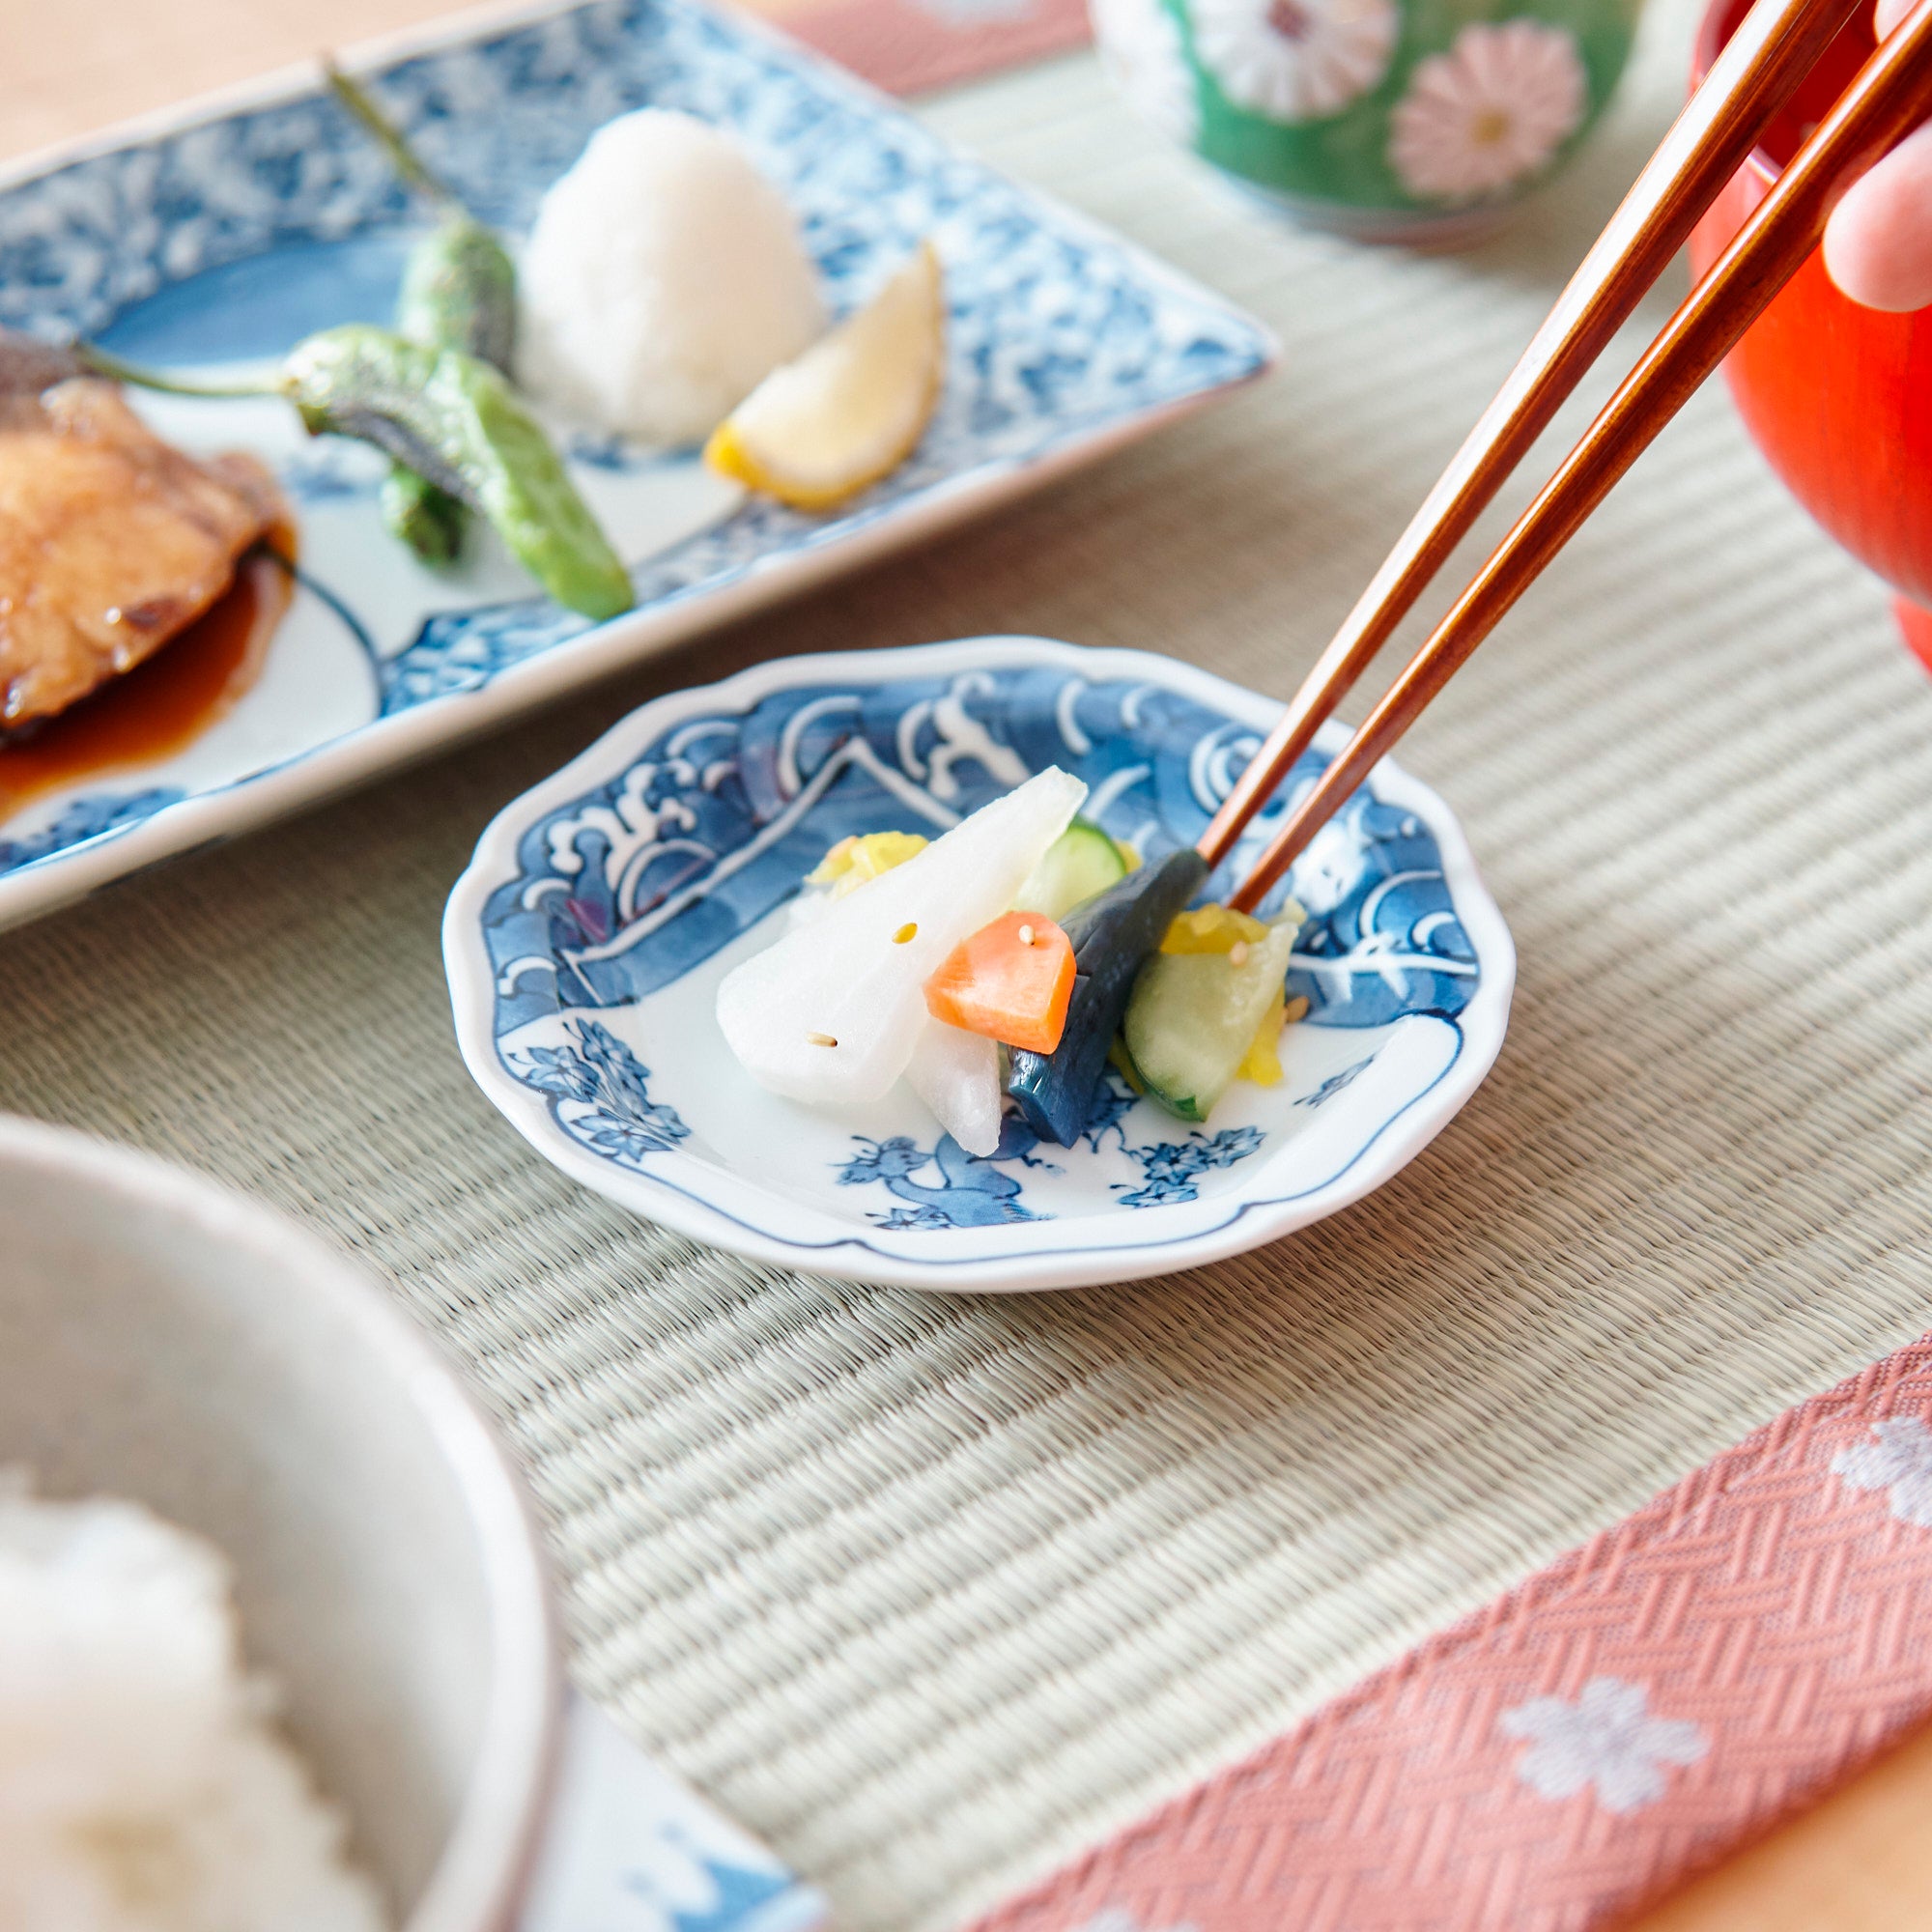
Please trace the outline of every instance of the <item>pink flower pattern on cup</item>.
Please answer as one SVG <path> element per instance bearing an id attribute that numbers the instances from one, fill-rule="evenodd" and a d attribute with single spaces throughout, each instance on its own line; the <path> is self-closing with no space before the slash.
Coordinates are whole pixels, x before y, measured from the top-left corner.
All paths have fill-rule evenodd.
<path id="1" fill-rule="evenodd" d="M 1390 168 L 1417 197 L 1456 204 L 1472 202 L 1516 186 L 1547 166 L 1583 119 L 1588 87 L 1574 37 L 1566 30 L 1523 17 L 1497 24 L 1476 23 L 1462 29 L 1450 49 L 1420 62 L 1391 114 Z"/>

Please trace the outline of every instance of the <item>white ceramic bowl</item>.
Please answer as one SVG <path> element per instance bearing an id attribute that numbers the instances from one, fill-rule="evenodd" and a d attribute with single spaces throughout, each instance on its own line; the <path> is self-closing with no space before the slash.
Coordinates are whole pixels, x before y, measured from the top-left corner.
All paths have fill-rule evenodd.
<path id="1" fill-rule="evenodd" d="M 159 1162 L 37 1124 L 0 1119 L 0 1467 L 24 1465 L 45 1494 L 130 1496 L 216 1543 L 234 1562 L 246 1652 L 283 1685 L 292 1736 L 354 1823 L 356 1855 L 378 1875 L 406 1932 L 504 1932 L 514 1921 L 546 1807 L 556 1743 L 560 1682 L 547 1578 L 521 1489 L 482 1418 L 432 1348 L 368 1279 L 291 1224 Z"/>

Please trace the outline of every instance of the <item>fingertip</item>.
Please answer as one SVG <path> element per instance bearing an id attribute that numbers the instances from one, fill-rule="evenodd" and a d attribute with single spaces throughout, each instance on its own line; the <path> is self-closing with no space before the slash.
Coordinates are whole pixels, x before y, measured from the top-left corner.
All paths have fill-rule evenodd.
<path id="1" fill-rule="evenodd" d="M 1823 257 L 1828 273 L 1840 292 L 1858 304 L 1877 309 L 1891 309 L 1891 277 L 1887 240 L 1892 226 L 1881 184 L 1873 174 L 1854 185 L 1832 213 L 1823 238 Z"/>
<path id="2" fill-rule="evenodd" d="M 1932 126 L 1918 130 L 1847 191 L 1831 217 L 1824 238 L 1824 263 L 1834 284 L 1854 301 L 1886 312 L 1906 312 L 1932 304 Z"/>

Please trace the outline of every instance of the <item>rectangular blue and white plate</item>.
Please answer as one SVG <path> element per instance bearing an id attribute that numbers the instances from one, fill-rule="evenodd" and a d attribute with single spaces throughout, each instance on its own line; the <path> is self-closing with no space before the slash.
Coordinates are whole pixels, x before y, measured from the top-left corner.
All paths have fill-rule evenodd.
<path id="1" fill-rule="evenodd" d="M 140 405 L 162 434 L 194 450 L 249 447 L 276 467 L 300 520 L 301 586 L 251 691 L 183 752 L 36 798 L 0 824 L 0 925 L 32 917 L 142 866 L 253 826 L 504 720 L 658 650 L 1044 484 L 1266 370 L 1274 348 L 1261 325 L 1112 236 L 967 158 L 852 78 L 766 30 L 682 0 L 595 0 L 463 24 L 353 57 L 440 172 L 483 214 L 516 235 L 596 126 L 639 104 L 673 105 L 733 129 L 792 202 L 835 309 L 850 308 L 926 234 L 948 267 L 948 377 L 937 415 L 912 459 L 835 515 L 811 517 L 745 496 L 683 455 L 581 441 L 569 451 L 578 479 L 633 568 L 637 609 L 596 627 L 531 594 L 527 581 L 485 547 L 455 575 L 423 571 L 381 529 L 374 494 L 382 466 L 360 445 L 304 439 L 279 405 L 147 398 Z M 305 71 L 14 169 L 0 179 L 0 323 L 45 332 L 77 327 L 134 358 L 209 371 L 263 363 L 314 327 L 387 317 L 414 217 L 382 156 Z"/>

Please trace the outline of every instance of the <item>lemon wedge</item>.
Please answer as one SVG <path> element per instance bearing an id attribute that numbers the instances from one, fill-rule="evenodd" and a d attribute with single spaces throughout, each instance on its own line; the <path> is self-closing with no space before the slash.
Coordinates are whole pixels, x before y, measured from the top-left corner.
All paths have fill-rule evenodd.
<path id="1" fill-rule="evenodd" d="M 945 303 L 940 259 L 929 241 L 861 308 L 794 360 L 774 370 L 713 433 L 703 454 L 712 469 L 803 510 L 828 508 L 890 473 L 914 450 L 933 412 L 943 378 Z"/>

